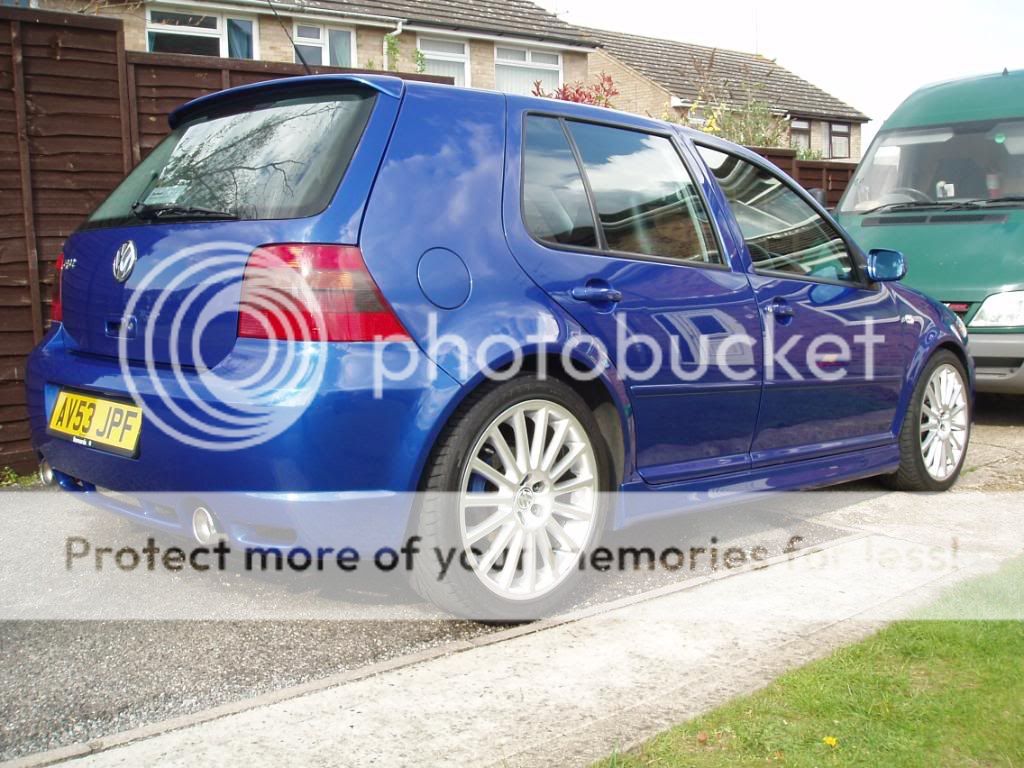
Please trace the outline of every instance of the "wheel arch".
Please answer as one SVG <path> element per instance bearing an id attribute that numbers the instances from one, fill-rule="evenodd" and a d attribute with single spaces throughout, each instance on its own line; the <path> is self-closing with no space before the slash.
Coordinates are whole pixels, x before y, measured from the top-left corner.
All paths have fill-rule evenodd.
<path id="1" fill-rule="evenodd" d="M 480 371 L 461 388 L 457 397 L 452 398 L 432 433 L 418 471 L 416 489 L 422 490 L 430 469 L 432 457 L 459 409 L 483 389 L 501 383 L 501 376 L 510 378 L 520 372 L 530 372 L 557 380 L 573 389 L 586 402 L 597 422 L 611 458 L 614 478 L 618 483 L 625 482 L 633 472 L 635 452 L 635 431 L 630 402 L 623 384 L 603 360 L 571 349 L 566 353 L 535 349 L 515 357 L 510 355 L 492 361 L 486 370 Z M 568 370 L 566 358 L 570 360 L 573 371 Z"/>

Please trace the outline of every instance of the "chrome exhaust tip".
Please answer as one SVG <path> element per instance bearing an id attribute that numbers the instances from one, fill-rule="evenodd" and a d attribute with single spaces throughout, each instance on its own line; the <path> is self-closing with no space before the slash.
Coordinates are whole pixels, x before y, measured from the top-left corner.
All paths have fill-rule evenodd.
<path id="1" fill-rule="evenodd" d="M 223 536 L 217 527 L 215 519 L 210 511 L 203 506 L 199 506 L 193 511 L 192 520 L 192 530 L 195 540 L 201 545 L 206 546 L 220 539 Z"/>
<path id="2" fill-rule="evenodd" d="M 53 469 L 48 460 L 44 459 L 39 463 L 38 474 L 40 482 L 45 486 L 51 486 L 55 484 L 56 478 Z"/>

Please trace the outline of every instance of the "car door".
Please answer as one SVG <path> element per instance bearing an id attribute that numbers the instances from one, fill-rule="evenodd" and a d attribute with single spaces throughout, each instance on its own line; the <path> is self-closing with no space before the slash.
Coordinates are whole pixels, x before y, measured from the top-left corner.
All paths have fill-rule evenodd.
<path id="1" fill-rule="evenodd" d="M 628 390 L 636 432 L 636 464 L 641 478 L 656 483 L 747 469 L 760 392 L 760 362 L 750 346 L 734 341 L 761 335 L 753 292 L 745 276 L 732 269 L 719 244 L 705 204 L 672 136 L 542 114 L 510 115 L 510 147 L 523 147 L 523 158 L 509 156 L 509 167 L 523 174 L 508 173 L 506 228 L 514 254 L 530 275 L 605 350 Z"/>
<path id="2" fill-rule="evenodd" d="M 759 163 L 717 147 L 698 145 L 698 150 L 728 200 L 745 241 L 750 259 L 749 276 L 764 323 L 764 393 L 751 453 L 753 466 L 831 454 L 883 444 L 892 440 L 906 362 L 905 334 L 895 296 L 886 287 L 866 282 L 853 245 L 780 174 Z"/>

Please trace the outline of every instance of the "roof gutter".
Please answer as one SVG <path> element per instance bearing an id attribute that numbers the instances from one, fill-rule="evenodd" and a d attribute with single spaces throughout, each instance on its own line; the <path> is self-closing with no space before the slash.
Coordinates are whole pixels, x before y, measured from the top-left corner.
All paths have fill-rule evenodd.
<path id="1" fill-rule="evenodd" d="M 457 39 L 470 39 L 498 42 L 507 44 L 564 51 L 591 53 L 600 48 L 596 43 L 592 46 L 564 41 L 556 37 L 530 37 L 483 32 L 469 27 L 458 27 L 412 23 L 407 20 L 403 27 L 404 31 L 425 33 L 437 37 L 449 37 Z"/>
<path id="2" fill-rule="evenodd" d="M 221 3 L 199 2 L 195 0 L 167 0 L 167 4 L 182 7 L 213 9 L 229 9 L 243 7 L 266 10 L 271 6 L 279 11 L 304 17 L 318 16 L 352 20 L 375 26 L 390 26 L 403 24 L 407 20 L 397 17 L 384 15 L 342 11 L 292 2 L 284 2 L 268 0 L 225 0 Z M 157 2 L 148 4 L 158 5 L 163 3 Z"/>

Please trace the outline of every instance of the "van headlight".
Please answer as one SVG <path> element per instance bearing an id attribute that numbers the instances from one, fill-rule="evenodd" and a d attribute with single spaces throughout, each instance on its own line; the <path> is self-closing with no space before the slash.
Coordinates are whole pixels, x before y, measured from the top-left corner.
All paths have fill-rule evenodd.
<path id="1" fill-rule="evenodd" d="M 1024 326 L 1024 291 L 1012 291 L 992 295 L 985 299 L 981 307 L 969 323 L 973 327 L 1001 327 Z"/>

